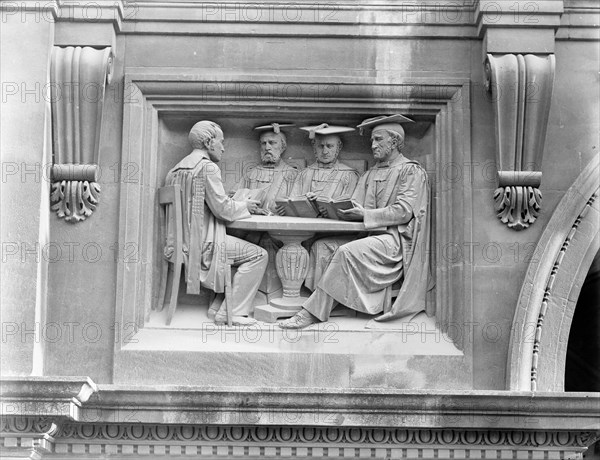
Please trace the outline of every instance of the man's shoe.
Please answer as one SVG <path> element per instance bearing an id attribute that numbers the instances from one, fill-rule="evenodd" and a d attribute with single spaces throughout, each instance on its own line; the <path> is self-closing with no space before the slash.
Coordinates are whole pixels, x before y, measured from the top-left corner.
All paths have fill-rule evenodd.
<path id="1" fill-rule="evenodd" d="M 218 312 L 218 309 L 216 308 L 209 308 L 207 315 L 210 320 L 215 321 L 216 316 Z"/>
<path id="2" fill-rule="evenodd" d="M 213 299 L 210 304 L 207 314 L 209 320 L 214 321 L 216 316 L 224 304 L 225 300 L 223 295 L 221 294 L 217 294 Z"/>
<path id="3" fill-rule="evenodd" d="M 278 323 L 279 327 L 283 329 L 302 329 L 314 324 L 321 322 L 321 320 L 316 317 L 306 310 L 307 309 L 302 308 L 298 313 L 291 318 L 285 320 Z"/>

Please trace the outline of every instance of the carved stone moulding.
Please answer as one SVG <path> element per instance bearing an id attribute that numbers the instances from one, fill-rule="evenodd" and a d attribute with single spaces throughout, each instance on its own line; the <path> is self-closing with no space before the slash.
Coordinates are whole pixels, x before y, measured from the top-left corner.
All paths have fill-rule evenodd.
<path id="1" fill-rule="evenodd" d="M 100 187 L 98 183 L 98 156 L 105 86 L 111 82 L 113 55 L 110 47 L 99 49 L 88 47 L 63 47 L 55 46 L 52 55 L 50 78 L 52 115 L 53 149 L 54 164 L 52 168 L 51 201 L 51 209 L 57 212 L 58 217 L 74 223 L 84 220 L 92 214 L 99 202 Z"/>
<path id="2" fill-rule="evenodd" d="M 521 289 L 512 324 L 507 366 L 507 388 L 514 390 L 563 392 L 564 385 L 568 340 L 571 330 L 571 325 L 582 286 L 600 246 L 599 204 L 600 186 L 598 171 L 600 164 L 600 155 L 596 154 L 590 161 L 558 204 L 537 243 L 534 253 L 536 257 L 530 261 Z"/>
<path id="3" fill-rule="evenodd" d="M 47 458 L 61 459 L 138 458 L 291 458 L 395 458 L 399 459 L 492 458 L 542 458 L 550 459 L 577 458 L 599 437 L 593 430 L 580 431 L 465 429 L 447 429 L 338 427 L 286 426 L 255 426 L 155 425 L 124 423 L 77 423 L 67 422 L 55 424 L 46 419 L 1 418 L 0 424 L 2 431 L 1 452 L 14 458 L 42 459 Z"/>
<path id="4" fill-rule="evenodd" d="M 492 97 L 496 129 L 496 160 L 498 171 L 498 188 L 494 191 L 495 209 L 500 220 L 510 228 L 516 230 L 522 230 L 534 223 L 540 211 L 542 195 L 539 189 L 542 176 L 541 167 L 555 71 L 555 62 L 554 55 L 512 54 L 488 54 L 485 65 L 486 75 L 486 85 Z"/>

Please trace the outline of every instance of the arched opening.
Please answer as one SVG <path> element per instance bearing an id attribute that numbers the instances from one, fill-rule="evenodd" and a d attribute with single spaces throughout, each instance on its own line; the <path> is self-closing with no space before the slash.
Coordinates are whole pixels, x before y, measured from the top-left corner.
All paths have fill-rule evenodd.
<path id="1" fill-rule="evenodd" d="M 587 368 L 596 370 L 599 366 L 598 324 L 598 271 L 597 254 L 600 250 L 600 183 L 597 172 L 600 165 L 600 155 L 595 155 L 560 201 L 536 245 L 535 254 L 540 254 L 535 262 L 530 263 L 522 286 L 513 321 L 507 366 L 507 389 L 522 391 L 564 391 L 569 337 L 582 338 L 584 348 L 576 353 Z M 583 313 L 578 313 L 580 326 L 571 328 L 576 309 Z M 572 379 L 590 382 L 589 378 L 579 377 L 574 372 Z M 566 391 L 590 391 L 591 387 L 586 384 L 586 389 L 575 390 L 570 386 Z M 584 282 L 587 288 L 582 294 Z M 595 352 L 590 351 L 593 345 Z"/>
<path id="2" fill-rule="evenodd" d="M 565 391 L 600 391 L 600 250 L 595 256 L 581 289 L 577 302 L 571 326 L 568 343 L 565 371 Z"/>

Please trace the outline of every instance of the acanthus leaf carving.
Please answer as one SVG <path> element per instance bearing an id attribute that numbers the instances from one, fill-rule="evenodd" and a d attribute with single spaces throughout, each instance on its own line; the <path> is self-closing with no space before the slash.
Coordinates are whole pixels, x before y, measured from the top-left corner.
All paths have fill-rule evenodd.
<path id="1" fill-rule="evenodd" d="M 52 182 L 51 199 L 51 210 L 56 211 L 58 218 L 63 218 L 68 222 L 78 222 L 84 220 L 92 214 L 99 202 L 100 187 L 98 183 L 94 182 L 74 180 L 64 180 Z"/>
<path id="2" fill-rule="evenodd" d="M 497 188 L 494 193 L 495 209 L 500 220 L 510 228 L 516 230 L 522 230 L 534 223 L 540 212 L 542 196 L 541 192 L 537 187 L 525 186 L 507 186 Z"/>
<path id="3" fill-rule="evenodd" d="M 539 189 L 541 182 L 541 166 L 553 87 L 555 68 L 554 55 L 512 54 L 488 54 L 485 64 L 485 87 L 492 95 L 496 128 L 496 162 L 498 170 L 498 188 L 494 191 L 495 208 L 499 219 L 511 229 L 524 230 L 534 223 L 540 213 L 542 196 Z"/>
<path id="4" fill-rule="evenodd" d="M 57 212 L 58 217 L 74 223 L 84 220 L 93 213 L 99 202 L 100 187 L 97 182 L 96 171 L 99 154 L 99 144 L 105 87 L 112 79 L 113 54 L 110 47 L 98 49 L 90 47 L 54 46 L 50 71 L 54 163 L 52 173 L 51 210 Z M 90 88 L 96 90 L 91 93 Z"/>

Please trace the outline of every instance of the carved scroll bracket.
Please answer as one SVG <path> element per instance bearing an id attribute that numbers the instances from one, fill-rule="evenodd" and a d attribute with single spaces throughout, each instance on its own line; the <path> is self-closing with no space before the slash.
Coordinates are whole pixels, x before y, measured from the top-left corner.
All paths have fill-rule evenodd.
<path id="1" fill-rule="evenodd" d="M 113 55 L 110 47 L 99 49 L 88 47 L 63 47 L 55 46 L 52 54 L 51 73 L 51 93 L 54 163 L 52 171 L 51 209 L 57 212 L 58 217 L 74 223 L 84 220 L 93 213 L 99 202 L 100 187 L 98 183 L 98 170 L 99 144 L 105 88 L 106 84 L 110 84 L 112 76 Z"/>
<path id="2" fill-rule="evenodd" d="M 500 220 L 510 228 L 516 230 L 522 230 L 534 223 L 539 213 L 541 206 L 542 195 L 539 189 L 541 182 L 542 172 L 498 171 L 498 187 L 494 192 L 495 209 Z"/>
<path id="3" fill-rule="evenodd" d="M 541 167 L 552 93 L 555 69 L 554 55 L 488 54 L 485 64 L 487 89 L 491 93 L 494 111 L 497 143 L 496 160 L 498 171 L 498 188 L 494 191 L 495 209 L 500 220 L 510 228 L 516 230 L 522 230 L 534 223 L 540 211 L 542 195 L 539 189 L 542 176 Z"/>
<path id="4" fill-rule="evenodd" d="M 52 181 L 51 200 L 52 203 L 51 210 L 56 211 L 59 218 L 63 218 L 69 222 L 77 222 L 83 220 L 91 215 L 97 206 L 101 189 L 97 181 L 98 165 L 65 164 L 53 165 L 51 172 Z"/>

